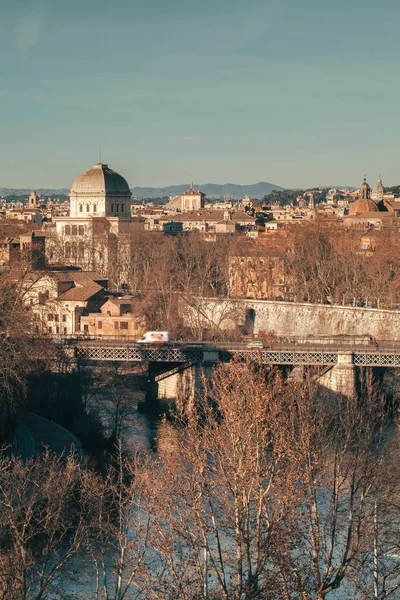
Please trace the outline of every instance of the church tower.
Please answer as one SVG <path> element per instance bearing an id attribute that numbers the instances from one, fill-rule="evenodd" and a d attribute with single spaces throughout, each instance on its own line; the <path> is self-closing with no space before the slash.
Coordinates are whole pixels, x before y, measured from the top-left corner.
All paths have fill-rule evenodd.
<path id="1" fill-rule="evenodd" d="M 383 200 L 384 195 L 384 191 L 382 179 L 381 179 L 380 175 L 379 175 L 375 186 L 371 194 L 371 199 L 372 199 L 376 202 Z"/>
<path id="2" fill-rule="evenodd" d="M 361 185 L 360 188 L 360 192 L 359 199 L 364 200 L 369 200 L 371 197 L 371 189 L 367 182 L 366 183 L 366 178 L 364 175 L 364 181 Z"/>

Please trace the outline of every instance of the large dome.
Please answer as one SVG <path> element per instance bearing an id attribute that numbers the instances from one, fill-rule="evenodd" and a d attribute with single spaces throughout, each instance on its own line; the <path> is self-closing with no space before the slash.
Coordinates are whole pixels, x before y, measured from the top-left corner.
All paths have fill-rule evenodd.
<path id="1" fill-rule="evenodd" d="M 80 175 L 74 182 L 71 189 L 71 194 L 97 195 L 102 194 L 117 196 L 124 196 L 131 197 L 129 186 L 126 180 L 121 175 L 109 168 L 106 164 L 99 163 Z"/>
<path id="2" fill-rule="evenodd" d="M 349 210 L 349 215 L 359 215 L 364 213 L 373 212 L 380 212 L 376 204 L 373 200 L 366 198 L 368 199 L 360 199 L 354 202 L 351 206 Z"/>

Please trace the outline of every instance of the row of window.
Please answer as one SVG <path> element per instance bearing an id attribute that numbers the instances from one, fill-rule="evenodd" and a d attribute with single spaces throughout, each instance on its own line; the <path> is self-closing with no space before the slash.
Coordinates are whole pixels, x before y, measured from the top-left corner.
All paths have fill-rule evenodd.
<path id="1" fill-rule="evenodd" d="M 84 258 L 85 254 L 85 246 L 84 242 L 79 242 L 79 244 L 66 242 L 64 248 L 64 254 L 65 258 L 75 258 L 79 257 L 80 258 Z"/>
<path id="2" fill-rule="evenodd" d="M 128 322 L 121 322 L 115 321 L 114 324 L 114 329 L 117 330 L 128 330 L 129 327 Z M 103 325 L 102 321 L 98 321 L 97 323 L 97 327 L 98 331 L 103 329 L 102 325 Z M 84 324 L 84 332 L 88 332 L 89 328 L 88 324 Z"/>
<path id="3" fill-rule="evenodd" d="M 53 331 L 53 327 L 49 326 L 48 329 L 49 334 L 53 334 L 54 333 L 58 334 L 60 333 L 60 329 L 57 325 L 55 328 L 55 331 Z M 63 335 L 67 335 L 67 329 L 65 326 L 63 329 Z"/>
<path id="4" fill-rule="evenodd" d="M 48 322 L 49 321 L 59 322 L 59 315 L 57 314 L 48 313 L 47 318 Z M 62 317 L 62 322 L 66 322 L 67 320 L 67 318 L 65 314 L 63 314 Z"/>
<path id="5" fill-rule="evenodd" d="M 120 212 L 123 213 L 124 211 L 124 204 L 119 205 L 118 203 L 114 205 L 112 202 L 111 207 L 111 212 L 114 212 L 114 206 L 116 210 L 115 211 L 116 213 Z"/>
<path id="6" fill-rule="evenodd" d="M 96 213 L 97 211 L 97 205 L 95 204 L 92 205 L 93 211 L 93 213 Z M 79 212 L 82 213 L 83 211 L 83 205 L 81 204 L 79 204 Z M 90 212 L 90 204 L 86 204 L 86 212 Z"/>
<path id="7" fill-rule="evenodd" d="M 111 206 L 111 212 L 114 212 L 114 208 L 116 213 L 120 213 L 119 212 L 123 213 L 124 211 L 124 204 L 116 204 L 112 203 Z M 97 212 L 97 205 L 93 203 L 92 208 L 92 212 L 95 213 Z M 90 204 L 86 204 L 85 206 L 85 210 L 87 213 L 90 212 Z M 84 208 L 82 204 L 79 204 L 79 212 L 82 213 L 84 212 Z"/>
<path id="8" fill-rule="evenodd" d="M 64 230 L 65 235 L 84 235 L 85 233 L 85 226 L 83 225 L 78 225 L 80 226 L 74 225 L 65 225 Z"/>

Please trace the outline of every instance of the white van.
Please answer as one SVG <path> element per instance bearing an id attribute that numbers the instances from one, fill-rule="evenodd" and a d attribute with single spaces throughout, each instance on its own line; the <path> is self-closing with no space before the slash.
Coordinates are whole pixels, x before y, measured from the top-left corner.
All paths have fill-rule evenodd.
<path id="1" fill-rule="evenodd" d="M 166 344 L 170 342 L 170 335 L 168 331 L 147 331 L 141 339 L 137 340 L 137 343 L 142 344 Z"/>

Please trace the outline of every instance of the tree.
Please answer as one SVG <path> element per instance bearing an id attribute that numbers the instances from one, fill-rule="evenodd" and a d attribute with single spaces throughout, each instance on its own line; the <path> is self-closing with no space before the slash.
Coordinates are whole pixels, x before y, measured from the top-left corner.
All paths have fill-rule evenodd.
<path id="1" fill-rule="evenodd" d="M 1 415 L 0 424 L 0 439 L 5 439 L 12 431 L 16 416 L 23 403 L 25 397 L 28 375 L 39 370 L 51 362 L 53 348 L 51 343 L 43 344 L 36 338 L 34 325 L 31 312 L 24 302 L 23 284 L 26 273 L 25 265 L 14 265 L 12 269 L 3 271 L 0 276 L 0 409 Z"/>
<path id="2" fill-rule="evenodd" d="M 271 378 L 270 385 L 266 385 L 264 373 L 250 370 L 247 365 L 236 364 L 230 367 L 222 366 L 216 370 L 202 403 L 188 411 L 183 410 L 180 419 L 172 429 L 170 443 L 149 472 L 147 490 L 152 518 L 150 545 L 157 557 L 151 579 L 154 598 L 189 600 L 194 598 L 259 599 L 274 598 L 280 574 L 273 561 L 276 550 L 287 537 L 286 528 L 290 525 L 294 499 L 297 494 L 290 458 L 291 451 L 280 444 L 274 432 L 282 417 L 279 400 L 283 390 L 280 378 Z"/>
<path id="3" fill-rule="evenodd" d="M 90 539 L 92 506 L 87 491 L 96 488 L 96 480 L 89 471 L 84 471 L 73 457 L 56 457 L 46 454 L 39 459 L 23 462 L 14 458 L 0 457 L 0 599 L 5 600 L 41 600 L 58 597 L 58 586 L 61 575 L 66 572 L 73 558 L 80 556 L 80 567 L 83 563 L 81 552 L 88 547 Z"/>
<path id="4" fill-rule="evenodd" d="M 256 371 L 249 365 L 235 363 L 218 367 L 198 404 L 180 412 L 178 420 L 171 426 L 169 442 L 163 444 L 163 451 L 147 473 L 150 522 L 149 544 L 157 559 L 146 573 L 154 597 L 166 599 L 219 598 L 249 600 L 273 598 L 323 600 L 342 586 L 351 597 L 363 598 L 359 588 L 360 564 L 367 570 L 370 582 L 374 561 L 380 561 L 378 583 L 394 590 L 399 586 L 399 575 L 394 568 L 387 574 L 381 563 L 400 531 L 379 526 L 380 537 L 377 541 L 373 515 L 377 508 L 382 517 L 395 514 L 394 487 L 388 488 L 384 434 L 389 411 L 377 394 L 364 394 L 362 398 L 337 398 L 335 404 L 321 396 L 315 383 L 310 380 L 298 387 L 283 381 L 279 374 Z M 398 464 L 395 478 L 398 483 Z"/>

